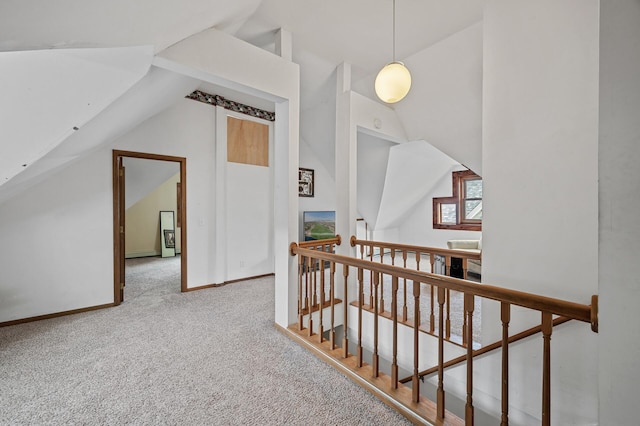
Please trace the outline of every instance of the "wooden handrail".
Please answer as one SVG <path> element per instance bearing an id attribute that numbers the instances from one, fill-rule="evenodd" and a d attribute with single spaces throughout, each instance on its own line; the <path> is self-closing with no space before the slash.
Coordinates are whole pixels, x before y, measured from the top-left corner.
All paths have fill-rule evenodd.
<path id="1" fill-rule="evenodd" d="M 384 242 L 367 240 L 358 240 L 355 236 L 351 236 L 350 241 L 350 245 L 353 247 L 359 245 L 379 247 L 383 249 L 394 249 L 398 251 L 402 251 L 434 254 L 442 256 L 450 256 L 475 260 L 481 260 L 482 254 L 462 249 L 450 249 L 431 247 L 410 245 Z"/>
<path id="2" fill-rule="evenodd" d="M 468 281 L 420 271 L 409 270 L 396 266 L 319 251 L 311 250 L 300 247 L 293 242 L 290 248 L 292 255 L 300 255 L 333 262 L 395 276 L 448 289 L 471 294 L 486 298 L 556 315 L 562 316 L 592 324 L 592 330 L 597 324 L 597 315 L 592 314 L 592 306 L 505 288 L 484 284 L 479 284 Z"/>
<path id="3" fill-rule="evenodd" d="M 315 247 L 331 245 L 341 245 L 341 236 L 337 235 L 336 237 L 326 239 L 318 240 L 314 240 L 302 241 L 297 243 L 298 247 L 307 248 L 311 247 Z"/>

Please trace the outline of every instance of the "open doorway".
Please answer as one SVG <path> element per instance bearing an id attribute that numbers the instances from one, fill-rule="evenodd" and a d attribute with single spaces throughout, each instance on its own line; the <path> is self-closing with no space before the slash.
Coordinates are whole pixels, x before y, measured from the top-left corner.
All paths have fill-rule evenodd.
<path id="1" fill-rule="evenodd" d="M 153 280 L 171 285 L 171 280 L 179 284 L 181 292 L 187 291 L 186 196 L 186 158 L 143 153 L 113 150 L 114 261 L 114 304 L 118 305 L 124 301 L 127 281 L 138 276 L 147 281 L 136 284 L 149 286 Z M 169 204 L 166 204 L 166 197 L 174 197 Z M 137 244 L 127 243 L 135 238 Z M 137 288 L 138 293 L 146 290 Z M 164 205 L 160 200 L 165 199 Z M 136 232 L 130 232 L 130 228 Z"/>

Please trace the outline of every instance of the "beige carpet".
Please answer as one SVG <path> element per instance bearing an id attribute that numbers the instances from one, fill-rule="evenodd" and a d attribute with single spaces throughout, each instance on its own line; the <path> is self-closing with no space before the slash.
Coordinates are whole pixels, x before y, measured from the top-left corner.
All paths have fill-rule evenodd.
<path id="1" fill-rule="evenodd" d="M 406 419 L 274 329 L 274 280 L 270 277 L 187 293 L 179 293 L 178 258 L 154 259 L 130 261 L 124 304 L 118 307 L 9 327 L 0 328 L 0 425 L 93 425 L 97 424 L 174 425 L 371 425 L 410 424 Z"/>

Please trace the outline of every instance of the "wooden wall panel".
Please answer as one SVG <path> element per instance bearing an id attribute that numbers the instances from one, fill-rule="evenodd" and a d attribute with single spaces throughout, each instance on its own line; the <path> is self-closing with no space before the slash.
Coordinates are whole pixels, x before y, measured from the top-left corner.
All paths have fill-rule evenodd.
<path id="1" fill-rule="evenodd" d="M 240 119 L 228 116 L 227 119 L 227 161 L 246 164 L 269 167 L 269 146 L 268 148 L 269 132 L 268 125 L 249 120 Z"/>

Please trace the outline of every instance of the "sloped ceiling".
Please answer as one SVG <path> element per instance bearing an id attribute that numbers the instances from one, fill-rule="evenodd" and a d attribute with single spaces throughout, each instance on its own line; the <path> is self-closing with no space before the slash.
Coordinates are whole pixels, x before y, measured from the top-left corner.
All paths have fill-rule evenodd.
<path id="1" fill-rule="evenodd" d="M 112 103 L 100 113 L 74 132 L 54 149 L 46 153 L 36 162 L 32 164 L 19 174 L 0 187 L 0 202 L 5 201 L 24 188 L 46 178 L 48 174 L 92 151 L 132 129 L 140 123 L 168 107 L 198 86 L 200 82 L 153 66 L 146 75 L 125 94 Z"/>
<path id="2" fill-rule="evenodd" d="M 0 67 L 3 71 L 3 77 L 0 81 L 0 114 L 3 118 L 3 124 L 0 128 L 0 140 L 9 142 L 3 142 L 0 160 L 0 185 L 8 181 L 58 145 L 93 118 L 144 77 L 150 66 L 153 50 L 148 46 L 124 48 L 47 50 L 0 53 Z"/>
<path id="3" fill-rule="evenodd" d="M 300 64 L 301 94 L 301 130 L 314 151 L 325 153 L 327 144 L 333 145 L 334 131 L 316 121 L 318 132 L 313 132 L 314 109 L 319 107 L 324 119 L 332 114 L 328 105 L 335 96 L 335 69 L 342 61 L 352 65 L 352 87 L 373 99 L 372 82 L 378 70 L 392 58 L 392 0 L 328 0 L 321 2 L 293 0 L 116 0 L 108 2 L 93 0 L 4 0 L 0 2 L 0 52 L 0 58 L 5 55 L 12 78 L 4 78 L 2 112 L 14 112 L 10 121 L 16 125 L 1 135 L 0 144 L 3 153 L 0 174 L 22 176 L 9 180 L 15 188 L 31 174 L 35 177 L 34 159 L 40 157 L 39 170 L 51 170 L 87 151 L 71 139 L 92 121 L 110 124 L 94 126 L 93 141 L 103 143 L 158 110 L 153 97 L 135 82 L 152 89 L 162 78 L 168 86 L 167 102 L 179 92 L 198 85 L 174 76 L 153 74 L 153 68 L 149 68 L 149 57 L 205 29 L 215 28 L 267 50 L 275 51 L 274 35 L 282 28 L 292 33 L 294 62 Z M 415 91 L 404 103 L 395 105 L 411 139 L 425 139 L 448 148 L 453 133 L 457 143 L 462 140 L 475 144 L 479 139 L 475 120 L 468 125 L 426 126 L 420 113 L 424 100 L 419 81 L 433 76 L 428 71 L 437 69 L 446 76 L 462 57 L 450 57 L 446 68 L 426 65 L 421 53 L 482 20 L 483 1 L 447 2 L 436 0 L 398 0 L 396 6 L 396 59 L 413 62 Z M 29 52 L 47 59 L 31 63 L 23 73 L 16 58 Z M 141 52 L 136 60 L 119 62 L 114 54 L 110 57 L 103 52 L 111 49 L 115 52 Z M 452 98 L 452 102 L 466 109 L 478 107 L 475 100 Z M 83 57 L 62 56 L 77 48 L 90 48 Z M 128 106 L 117 107 L 116 99 L 127 93 L 127 86 L 135 92 L 122 101 Z M 39 99 L 42 112 L 33 107 L 33 96 L 43 95 L 46 100 Z M 322 161 L 332 170 L 334 161 L 330 152 Z M 471 97 L 480 98 L 481 87 L 473 86 Z M 78 78 L 73 72 L 86 69 L 85 78 Z M 42 155 L 57 146 L 57 156 Z M 140 110 L 128 120 L 129 107 Z M 431 124 L 439 124 L 436 114 L 428 117 Z M 0 202 L 8 190 L 0 186 Z M 60 142 L 68 138 L 70 145 L 63 147 Z M 432 110 L 437 111 L 438 100 L 434 100 Z M 463 71 L 470 71 L 463 58 Z M 458 152 L 472 152 L 461 147 Z M 469 88 L 462 86 L 458 94 Z M 465 133 L 454 131 L 464 127 Z M 59 105 L 66 98 L 69 104 Z"/>
<path id="4" fill-rule="evenodd" d="M 108 2 L 68 0 L 52 2 L 41 0 L 13 1 L 0 1 L 0 66 L 3 71 L 0 106 L 3 124 L 0 128 L 0 202 L 4 201 L 23 188 L 45 178 L 47 174 L 128 130 L 196 88 L 200 83 L 165 71 L 149 72 L 154 54 L 195 33 L 214 26 L 235 32 L 258 7 L 260 0 L 188 0 L 135 1 L 117 0 Z"/>
<path id="5" fill-rule="evenodd" d="M 123 158 L 123 164 L 125 168 L 126 177 L 125 204 L 125 209 L 129 208 L 142 199 L 147 195 L 180 171 L 180 167 L 179 163 L 174 162 L 134 158 Z"/>
<path id="6" fill-rule="evenodd" d="M 261 0 L 111 0 L 107 1 L 89 0 L 3 0 L 0 4 L 0 51 L 47 49 L 152 45 L 156 53 L 177 42 L 203 30 L 213 27 L 233 33 L 255 12 Z"/>
<path id="7" fill-rule="evenodd" d="M 414 141 L 393 146 L 390 150 L 385 182 L 375 229 L 383 229 L 396 227 L 418 202 L 431 192 L 438 182 L 455 167 L 461 167 L 457 162 L 430 144 L 424 141 Z"/>
<path id="8" fill-rule="evenodd" d="M 268 49 L 269 33 L 273 34 L 281 27 L 293 33 L 293 61 L 301 64 L 302 109 L 314 107 L 322 98 L 322 89 L 338 64 L 344 62 L 351 63 L 354 81 L 376 73 L 388 62 L 392 60 L 393 4 L 391 0 L 326 0 L 319 2 L 292 0 L 263 0 L 256 11 L 236 33 L 237 37 Z M 397 0 L 396 5 L 396 57 L 402 60 L 471 25 L 482 20 L 483 0 L 469 0 L 462 2 L 431 0 Z"/>
<path id="9" fill-rule="evenodd" d="M 406 97 L 406 102 L 401 102 L 394 108 L 404 123 L 409 140 L 423 139 L 482 176 L 482 65 L 483 61 L 482 34 L 482 24 L 478 23 L 406 59 L 407 66 L 416 74 L 410 95 Z"/>
<path id="10" fill-rule="evenodd" d="M 392 58 L 392 0 L 326 0 L 319 2 L 291 0 L 112 0 L 107 2 L 96 0 L 2 0 L 0 4 L 0 51 L 97 47 L 117 47 L 151 45 L 155 54 L 194 34 L 213 27 L 267 50 L 275 50 L 274 35 L 281 27 L 293 34 L 293 60 L 301 65 L 301 104 L 303 110 L 314 106 L 324 98 L 324 89 L 337 65 L 342 62 L 352 63 L 354 81 L 373 75 Z M 398 0 L 396 4 L 396 58 L 403 60 L 481 20 L 484 0 L 467 0 L 460 2 L 433 0 Z"/>

